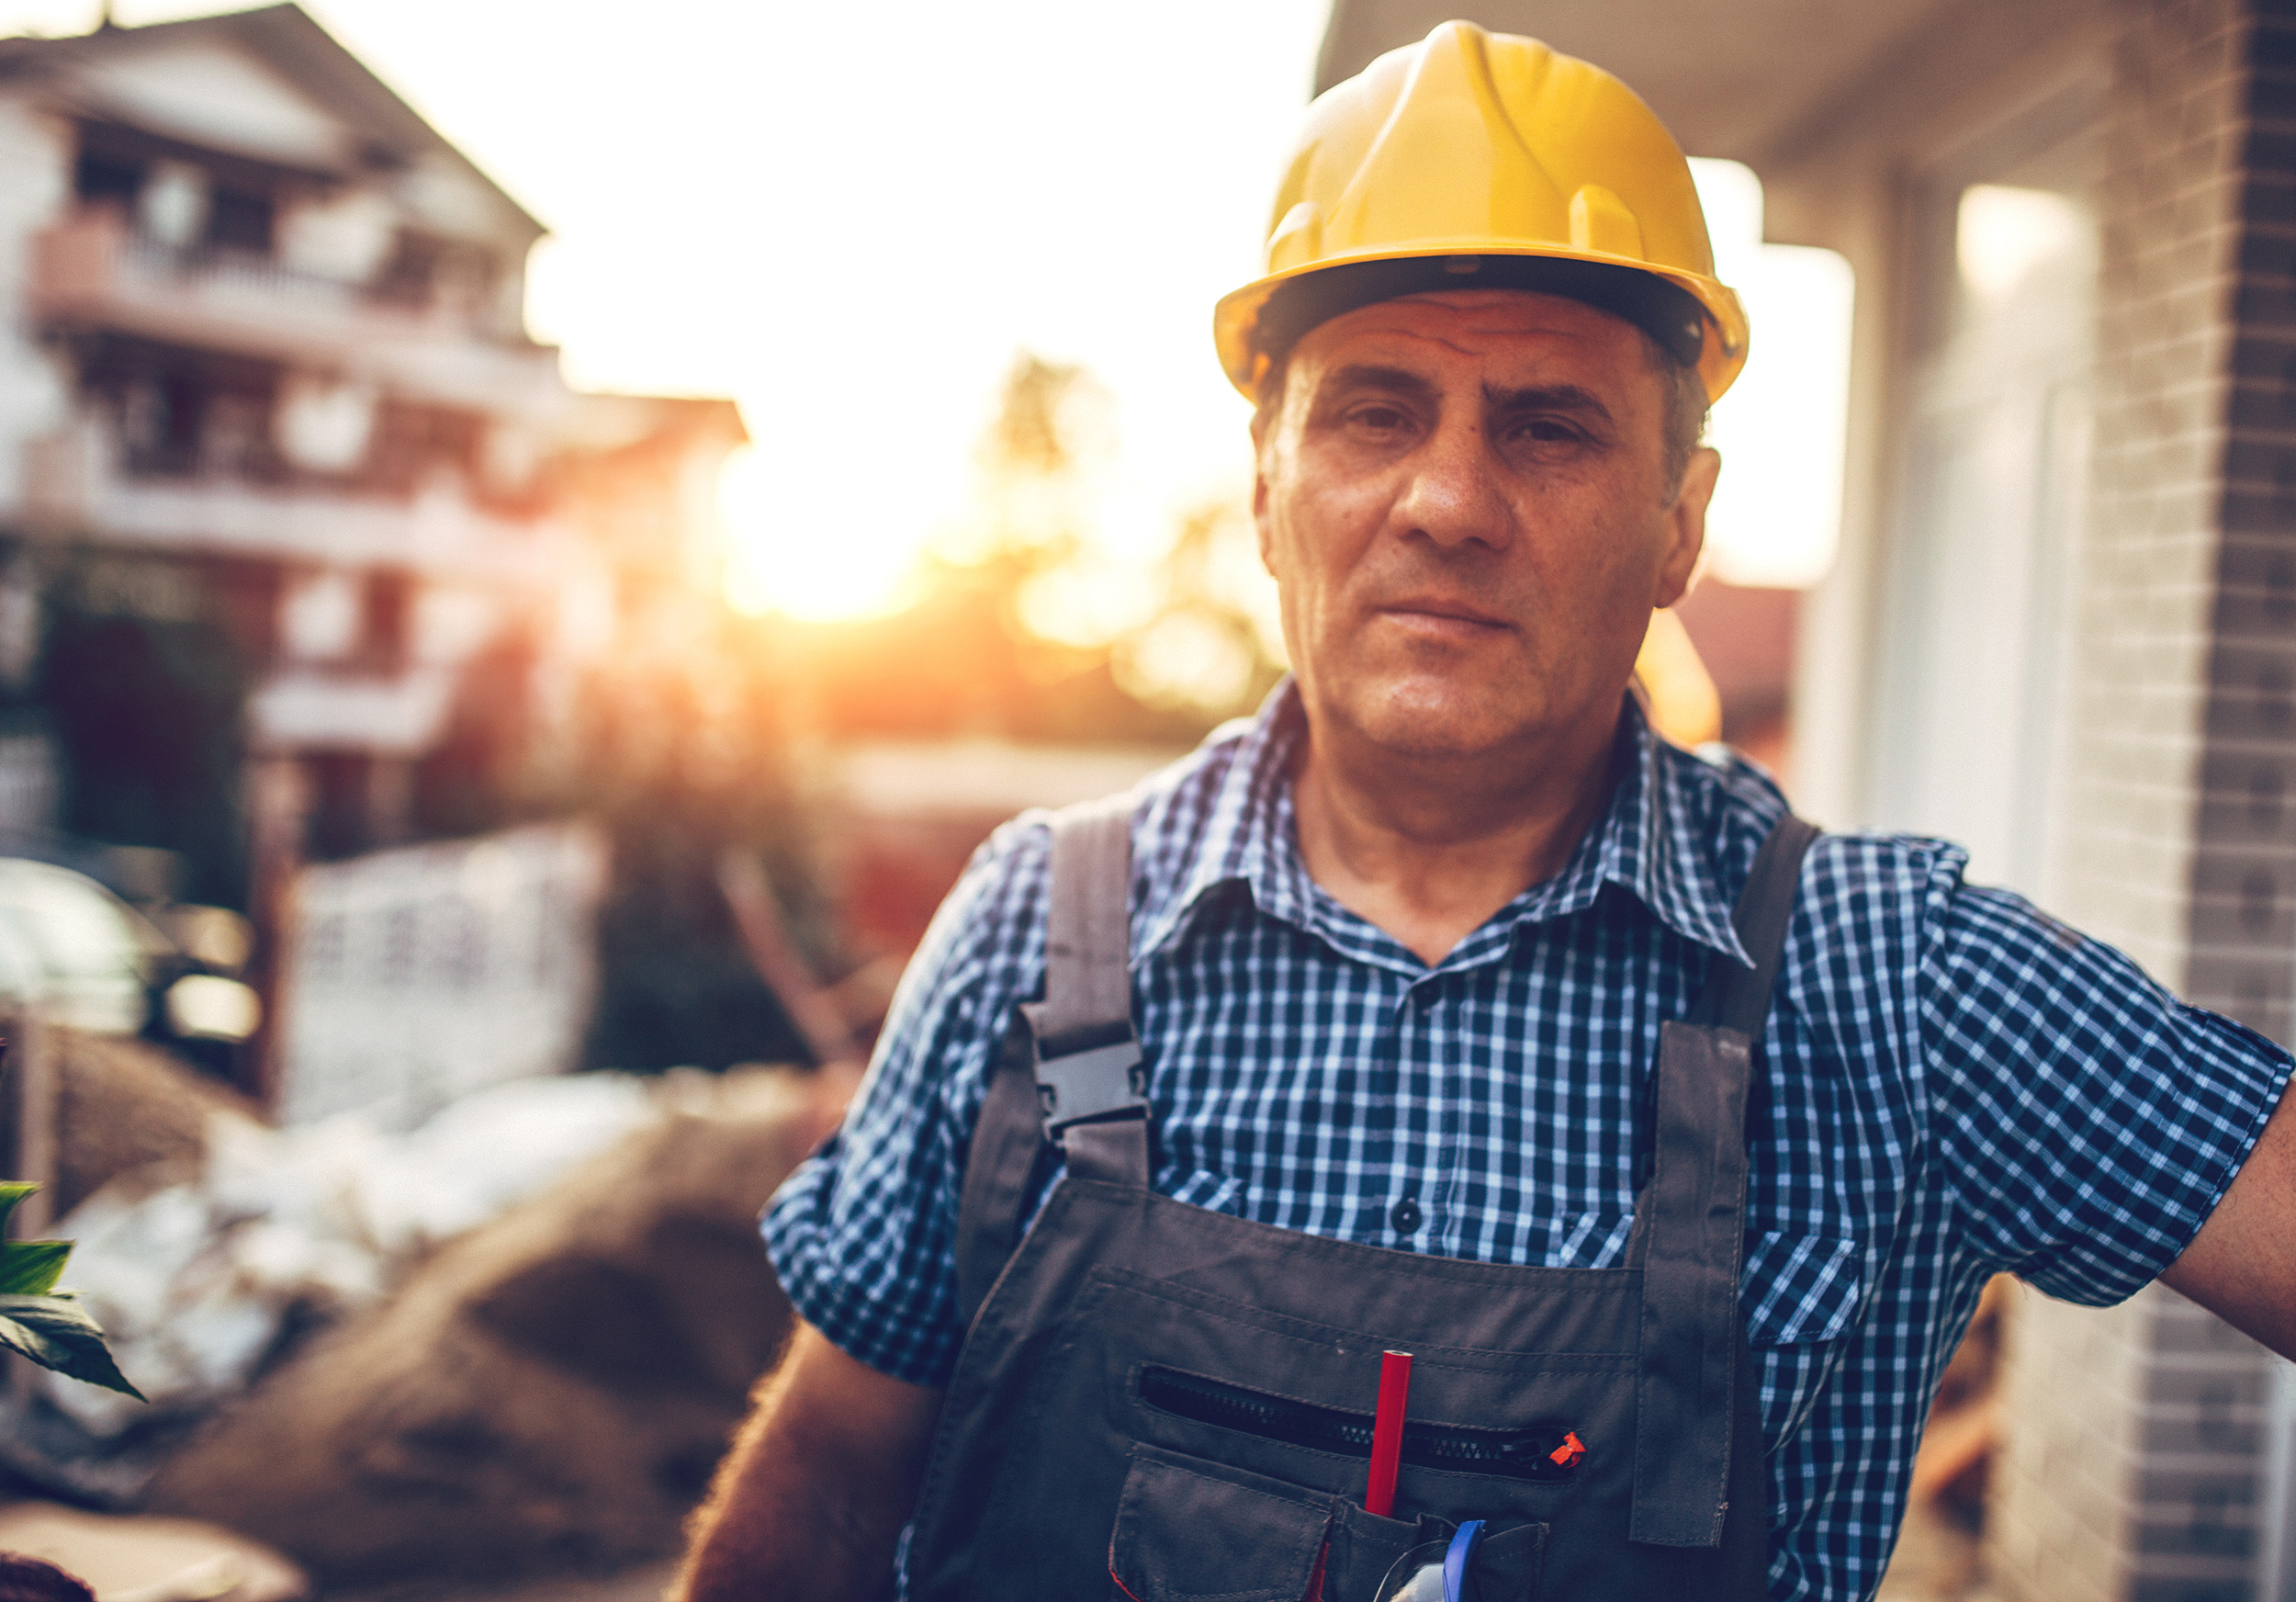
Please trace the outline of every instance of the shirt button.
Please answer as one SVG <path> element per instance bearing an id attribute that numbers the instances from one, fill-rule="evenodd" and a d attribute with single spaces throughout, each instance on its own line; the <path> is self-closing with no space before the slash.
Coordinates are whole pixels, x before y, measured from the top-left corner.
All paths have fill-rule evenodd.
<path id="1" fill-rule="evenodd" d="M 1416 1233 L 1423 1222 L 1422 1211 L 1414 1199 L 1405 1196 L 1394 1203 L 1390 1215 L 1391 1226 L 1398 1235 L 1409 1235 Z"/>

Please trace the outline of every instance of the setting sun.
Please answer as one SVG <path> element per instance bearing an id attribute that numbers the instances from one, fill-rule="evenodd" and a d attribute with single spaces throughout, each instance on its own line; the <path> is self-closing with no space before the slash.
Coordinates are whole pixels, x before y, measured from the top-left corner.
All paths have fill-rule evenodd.
<path id="1" fill-rule="evenodd" d="M 783 515 L 784 501 L 774 473 L 754 447 L 744 447 L 729 461 L 720 489 L 726 538 L 726 595 L 737 610 L 753 615 L 771 613 L 803 621 L 826 622 L 892 610 L 903 603 L 919 550 L 914 542 L 862 529 L 807 526 Z"/>

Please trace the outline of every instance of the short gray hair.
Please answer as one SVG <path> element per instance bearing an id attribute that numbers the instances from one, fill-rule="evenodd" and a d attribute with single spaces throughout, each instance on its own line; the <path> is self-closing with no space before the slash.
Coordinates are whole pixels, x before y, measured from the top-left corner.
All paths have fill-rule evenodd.
<path id="1" fill-rule="evenodd" d="M 1664 502 L 1671 506 L 1676 498 L 1691 457 L 1704 440 L 1710 407 L 1704 378 L 1696 366 L 1680 363 L 1647 333 L 1643 336 L 1647 357 L 1653 371 L 1670 387 L 1663 425 Z"/>

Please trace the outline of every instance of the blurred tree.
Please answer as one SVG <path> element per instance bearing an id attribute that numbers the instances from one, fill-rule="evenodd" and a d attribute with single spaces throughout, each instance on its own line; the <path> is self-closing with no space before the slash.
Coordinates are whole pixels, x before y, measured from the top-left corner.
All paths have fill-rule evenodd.
<path id="1" fill-rule="evenodd" d="M 135 609 L 75 574 L 68 574 L 51 588 L 32 699 L 44 708 L 59 750 L 63 789 L 60 823 L 71 834 L 112 844 L 156 847 L 180 854 L 184 874 L 176 892 L 185 898 L 236 907 L 245 906 L 245 835 L 241 796 L 242 720 L 250 683 L 246 663 L 224 625 L 186 604 Z"/>
<path id="2" fill-rule="evenodd" d="M 829 625 L 769 624 L 793 689 L 817 727 L 837 736 L 994 737 L 1026 741 L 1129 741 L 1183 745 L 1252 700 L 1280 672 L 1240 606 L 1217 595 L 1232 535 L 1227 508 L 1191 517 L 1150 587 L 1156 592 L 1143 625 L 1138 584 L 1095 568 L 1088 507 L 1113 440 L 1107 395 L 1083 370 L 1023 353 L 1016 358 L 979 453 L 979 483 L 970 513 L 931 548 L 919 568 L 917 601 L 890 616 Z M 1183 632 L 1192 626 L 1207 636 L 1219 663 L 1176 677 L 1155 663 L 1187 657 Z M 1131 643 L 1145 629 L 1155 640 Z"/>
<path id="3" fill-rule="evenodd" d="M 1154 706 L 1187 709 L 1214 719 L 1255 708 L 1288 670 L 1273 583 L 1261 563 L 1249 506 L 1238 500 L 1216 499 L 1200 502 L 1182 515 L 1175 539 L 1155 570 L 1156 604 L 1149 617 L 1116 640 L 1113 664 L 1118 683 L 1136 698 Z"/>
<path id="4" fill-rule="evenodd" d="M 415 838 L 433 839 L 477 835 L 541 816 L 547 801 L 535 770 L 546 746 L 534 687 L 540 651 L 532 625 L 507 629 L 463 667 L 443 739 L 416 764 L 410 818 Z"/>
<path id="5" fill-rule="evenodd" d="M 811 826 L 790 758 L 782 685 L 724 607 L 697 598 L 632 621 L 625 645 L 585 687 L 571 743 L 551 787 L 566 807 L 591 812 L 611 833 L 613 870 L 599 929 L 602 987 L 585 1055 L 590 1066 L 650 1072 L 687 1064 L 717 1069 L 741 1062 L 808 1060 L 802 1036 L 746 956 L 716 874 L 720 856 L 729 849 L 749 852 L 763 869 L 794 941 L 816 972 L 835 977 L 846 965 L 812 869 Z"/>

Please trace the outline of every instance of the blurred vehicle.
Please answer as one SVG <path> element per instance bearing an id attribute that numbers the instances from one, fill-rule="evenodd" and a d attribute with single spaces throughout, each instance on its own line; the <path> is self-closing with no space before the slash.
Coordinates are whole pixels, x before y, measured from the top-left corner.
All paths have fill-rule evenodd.
<path id="1" fill-rule="evenodd" d="M 225 908 L 170 905 L 146 916 L 84 874 L 46 862 L 0 857 L 0 1004 L 37 1008 L 50 1022 L 94 1033 L 145 1035 L 179 1052 L 210 1071 L 228 1071 L 230 1052 L 253 1033 L 263 1018 L 260 999 L 237 976 L 253 952 L 246 921 Z"/>

